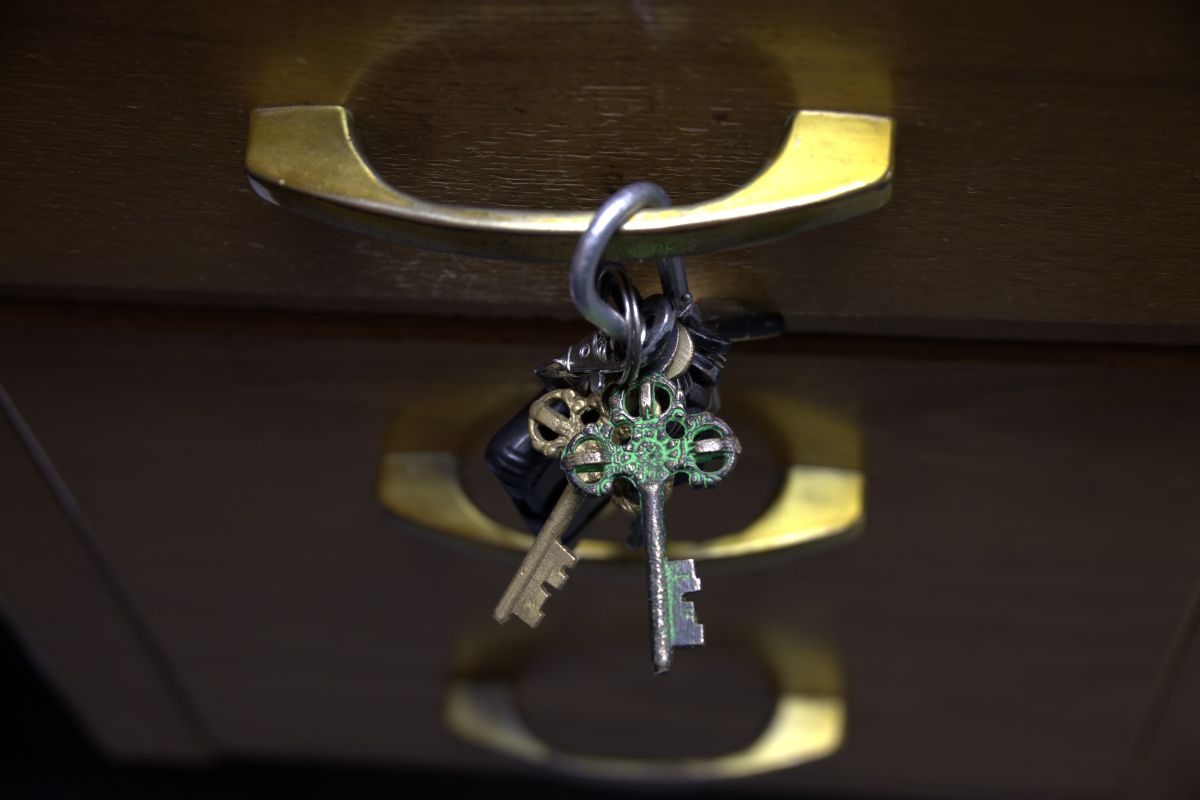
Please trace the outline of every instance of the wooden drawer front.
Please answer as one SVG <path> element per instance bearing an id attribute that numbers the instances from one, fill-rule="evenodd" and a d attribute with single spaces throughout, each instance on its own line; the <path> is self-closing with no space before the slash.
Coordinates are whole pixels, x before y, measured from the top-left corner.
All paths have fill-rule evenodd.
<path id="1" fill-rule="evenodd" d="M 1113 788 L 1200 562 L 1193 455 L 1200 438 L 1200 377 L 1189 354 L 1110 357 L 1090 351 L 1008 350 L 977 355 L 919 345 L 817 347 L 786 341 L 738 348 L 727 375 L 729 396 L 773 392 L 801 398 L 858 426 L 867 481 L 867 527 L 858 541 L 809 555 L 744 564 L 705 564 L 699 608 L 713 647 L 679 655 L 675 675 L 649 683 L 641 569 L 587 564 L 578 568 L 534 638 L 561 644 L 557 671 L 537 668 L 521 690 L 532 725 L 566 747 L 614 751 L 643 740 L 651 718 L 677 739 L 645 746 L 716 751 L 754 733 L 772 691 L 727 648 L 748 627 L 781 632 L 826 646 L 840 664 L 849 710 L 845 747 L 825 761 L 755 780 L 767 785 L 898 795 L 1104 792 Z M 469 363 L 484 394 L 491 381 L 509 383 L 557 348 L 543 343 L 568 331 L 517 333 L 523 344 L 438 340 L 437 331 L 323 331 L 93 322 L 67 325 L 26 319 L 0 330 L 0 375 L 81 502 L 107 553 L 222 754 L 297 755 L 508 769 L 504 760 L 456 742 L 442 723 L 443 690 L 455 647 L 475 632 L 489 630 L 491 608 L 517 561 L 512 555 L 452 547 L 389 519 L 373 495 L 384 431 L 418 391 L 461 385 Z M 722 505 L 757 496 L 764 470 L 754 466 L 714 494 Z M 669 503 L 676 530 L 704 524 L 688 507 L 712 500 L 698 495 Z M 7 550 L 26 535 L 18 499 L 0 534 Z M 78 653 L 60 649 L 49 657 L 103 659 L 80 642 Z M 731 413 L 729 421 L 755 439 L 753 417 Z M 600 631 L 614 654 L 587 643 L 587 631 Z M 537 682 L 563 690 L 558 701 Z M 2 571 L 5 581 L 35 580 Z"/>
<path id="2" fill-rule="evenodd" d="M 414 250 L 339 231 L 270 207 L 251 192 L 242 173 L 249 110 L 261 105 L 323 103 L 348 105 L 359 118 L 367 152 L 384 176 L 403 188 L 441 202 L 560 209 L 589 207 L 630 179 L 657 179 L 681 203 L 716 197 L 756 174 L 797 107 L 894 116 L 898 130 L 894 200 L 882 212 L 797 239 L 693 259 L 693 287 L 704 300 L 780 310 L 794 329 L 957 336 L 1200 341 L 1194 143 L 1200 136 L 1196 14 L 1189 2 L 1049 3 L 1026 0 L 980 7 L 951 0 L 918 3 L 668 1 L 651 8 L 593 0 L 469 3 L 369 0 L 349 11 L 323 3 L 253 0 L 216 12 L 208 3 L 184 0 L 167 16 L 148 0 L 118 3 L 9 3 L 4 24 L 14 45 L 0 52 L 0 76 L 11 98 L 0 124 L 0 182 L 22 205 L 0 219 L 7 257 L 0 269 L 0 293 L 331 309 L 370 308 L 426 313 L 571 318 L 561 264 L 507 264 Z"/>

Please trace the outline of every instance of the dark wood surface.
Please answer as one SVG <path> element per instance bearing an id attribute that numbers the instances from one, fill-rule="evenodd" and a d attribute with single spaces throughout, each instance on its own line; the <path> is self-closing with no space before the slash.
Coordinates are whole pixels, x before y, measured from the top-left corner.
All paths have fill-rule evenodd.
<path id="1" fill-rule="evenodd" d="M 1133 762 L 1126 783 L 1130 796 L 1179 800 L 1194 797 L 1200 782 L 1200 769 L 1196 764 L 1194 744 L 1200 731 L 1200 595 L 1198 591 L 1191 599 L 1186 615 L 1163 667 L 1159 690 L 1153 697 L 1133 749 Z"/>
<path id="2" fill-rule="evenodd" d="M 953 344 L 883 342 L 874 356 L 783 341 L 738 349 L 725 382 L 729 396 L 784 392 L 855 423 L 869 487 L 866 531 L 852 546 L 749 565 L 704 565 L 700 607 L 713 647 L 681 654 L 671 680 L 649 682 L 641 570 L 584 565 L 577 569 L 535 638 L 547 647 L 520 684 L 525 713 L 537 730 L 560 746 L 593 751 L 718 753 L 750 737 L 770 706 L 771 690 L 737 644 L 752 626 L 822 646 L 839 664 L 849 709 L 847 743 L 833 758 L 750 783 L 763 790 L 800 788 L 893 796 L 1107 796 L 1120 785 L 1200 564 L 1194 455 L 1200 440 L 1200 382 L 1191 351 L 1135 347 L 1113 360 L 1103 348 L 1012 347 L 1001 361 Z M 387 425 L 441 388 L 462 390 L 461 363 L 469 360 L 494 392 L 555 348 L 559 328 L 518 327 L 508 341 L 468 342 L 461 328 L 432 322 L 321 333 L 319 325 L 247 313 L 205 325 L 200 315 L 92 310 L 75 319 L 68 311 L 0 315 L 0 374 L 61 470 L 223 754 L 352 759 L 497 771 L 518 767 L 455 741 L 442 722 L 443 688 L 463 639 L 494 629 L 488 615 L 517 558 L 448 546 L 388 518 L 373 495 L 379 457 Z M 672 500 L 670 525 L 701 526 L 706 502 L 731 505 L 749 482 L 770 479 L 770 463 L 761 461 L 717 492 Z M 753 438 L 754 417 L 730 411 L 730 422 Z M 470 421 L 449 420 L 450 439 L 474 428 Z"/>
<path id="3" fill-rule="evenodd" d="M 898 120 L 896 191 L 890 207 L 865 218 L 784 242 L 690 260 L 694 288 L 709 305 L 780 310 L 794 330 L 941 336 L 1105 341 L 1200 341 L 1200 275 L 1195 268 L 1200 187 L 1194 144 L 1200 137 L 1200 16 L 1191 2 L 831 3 L 526 3 L 364 2 L 349 8 L 322 3 L 256 0 L 220 9 L 192 0 L 162 7 L 144 1 L 8 3 L 0 14 L 0 80 L 6 101 L 0 125 L 0 188 L 9 203 L 0 220 L 0 291 L 3 295 L 453 315 L 570 318 L 562 264 L 510 264 L 422 252 L 347 234 L 268 206 L 250 192 L 241 170 L 248 110 L 259 105 L 344 102 L 357 113 L 370 157 L 395 184 L 440 201 L 585 208 L 625 181 L 653 177 L 682 202 L 715 195 L 747 180 L 771 150 L 789 111 L 798 107 L 890 114 Z"/>
<path id="4" fill-rule="evenodd" d="M 173 672 L 107 560 L 102 549 L 53 467 L 32 459 L 29 448 L 40 448 L 20 416 L 0 397 L 0 484 L 3 510 L 0 525 L 0 608 L 30 663 L 43 674 L 95 745 L 110 754 L 127 758 L 159 758 L 194 762 L 206 758 L 210 744 Z M 57 752 L 50 750 L 35 755 L 52 762 Z M 23 737 L 27 731 L 13 731 L 9 735 Z M 52 738 L 42 743 L 58 746 Z"/>

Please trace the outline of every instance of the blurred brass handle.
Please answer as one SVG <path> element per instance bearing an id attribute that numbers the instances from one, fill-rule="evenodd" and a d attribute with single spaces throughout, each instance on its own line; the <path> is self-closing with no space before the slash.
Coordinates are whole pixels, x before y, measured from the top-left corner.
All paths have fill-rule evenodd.
<path id="1" fill-rule="evenodd" d="M 838 749 L 843 738 L 844 704 L 840 697 L 783 692 L 778 697 L 770 719 L 754 743 L 738 751 L 711 758 L 667 759 L 644 759 L 562 753 L 536 736 L 522 720 L 511 683 L 501 680 L 465 681 L 454 681 L 449 688 L 447 716 L 453 730 L 469 742 L 520 760 L 535 763 L 575 776 L 601 780 L 652 783 L 689 783 L 736 779 L 781 770 L 826 757 Z"/>
<path id="2" fill-rule="evenodd" d="M 760 516 L 743 529 L 700 540 L 671 539 L 668 544 L 668 556 L 673 559 L 715 560 L 751 556 L 790 549 L 820 541 L 851 537 L 863 529 L 865 477 L 859 469 L 806 464 L 803 443 L 796 441 L 796 430 L 820 429 L 827 436 L 852 440 L 858 433 L 790 398 L 762 395 L 751 404 L 756 417 L 773 432 L 783 467 L 782 480 L 773 500 Z M 473 501 L 462 486 L 459 451 L 454 447 L 435 447 L 429 430 L 443 431 L 448 425 L 437 418 L 461 420 L 479 405 L 477 393 L 441 393 L 436 403 L 415 402 L 390 428 L 379 470 L 377 492 L 382 505 L 399 519 L 444 537 L 524 553 L 534 541 L 530 533 L 510 527 L 488 516 Z M 612 539 L 584 537 L 572 549 L 583 560 L 622 561 L 641 559 L 643 555 Z"/>
<path id="3" fill-rule="evenodd" d="M 389 186 L 368 164 L 359 146 L 350 111 L 340 106 L 287 106 L 252 111 L 245 167 L 255 191 L 272 203 L 361 232 L 435 250 L 505 259 L 566 260 L 592 215 L 591 211 L 539 211 L 464 207 L 427 202 Z M 890 197 L 893 120 L 884 117 L 821 111 L 800 111 L 793 116 L 783 146 L 750 183 L 727 195 L 706 202 L 643 211 L 631 218 L 606 254 L 620 260 L 692 254 L 748 245 L 853 217 L 883 206 Z"/>
<path id="4" fill-rule="evenodd" d="M 671 559 L 713 560 L 740 557 L 792 548 L 831 537 L 852 534 L 859 529 L 862 518 L 863 475 L 855 470 L 791 464 L 773 503 L 754 523 L 744 529 L 706 540 L 669 540 L 668 555 Z M 427 531 L 457 539 L 519 552 L 526 552 L 533 543 L 532 535 L 492 520 L 471 501 L 460 483 L 458 457 L 450 451 L 394 451 L 384 455 L 379 486 L 380 500 L 394 515 Z M 572 549 L 580 559 L 606 561 L 643 559 L 642 554 L 613 539 L 583 538 Z"/>
<path id="5" fill-rule="evenodd" d="M 786 769 L 828 757 L 839 750 L 845 738 L 847 704 L 841 686 L 840 666 L 829 648 L 794 641 L 782 634 L 757 634 L 752 641 L 754 654 L 777 689 L 773 711 L 754 741 L 742 749 L 712 757 L 643 758 L 566 753 L 538 736 L 524 721 L 515 688 L 523 665 L 521 656 L 493 643 L 470 642 L 474 661 L 486 660 L 481 668 L 460 667 L 447 688 L 445 723 L 460 739 L 493 752 L 579 778 L 615 782 L 676 785 L 739 779 Z"/>

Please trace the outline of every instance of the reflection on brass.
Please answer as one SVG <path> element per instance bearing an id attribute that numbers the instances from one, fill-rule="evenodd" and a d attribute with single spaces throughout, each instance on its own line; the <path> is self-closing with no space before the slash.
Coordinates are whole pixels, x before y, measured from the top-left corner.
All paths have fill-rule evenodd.
<path id="1" fill-rule="evenodd" d="M 845 737 L 846 713 L 838 664 L 830 650 L 777 633 L 760 633 L 749 640 L 751 654 L 768 670 L 777 690 L 774 708 L 768 721 L 755 740 L 745 748 L 719 756 L 666 759 L 600 756 L 561 752 L 533 732 L 522 717 L 515 693 L 516 680 L 533 651 L 524 638 L 476 637 L 460 644 L 456 674 L 448 688 L 444 717 L 450 730 L 462 739 L 477 746 L 574 777 L 621 782 L 679 784 L 743 778 L 798 766 L 830 755 L 840 748 Z"/>
<path id="2" fill-rule="evenodd" d="M 365 162 L 349 111 L 341 106 L 287 106 L 252 111 L 245 166 L 255 190 L 269 201 L 351 229 L 433 249 L 499 258 L 560 260 L 568 257 L 593 214 L 589 211 L 535 211 L 454 206 L 424 201 L 391 187 Z M 729 194 L 710 201 L 664 209 L 646 209 L 632 218 L 605 254 L 614 259 L 642 259 L 664 254 L 686 255 L 748 245 L 849 218 L 879 208 L 889 199 L 892 167 L 892 121 L 885 117 L 817 111 L 796 112 L 780 150 L 751 182 Z"/>
<path id="3" fill-rule="evenodd" d="M 584 429 L 585 425 L 603 416 L 605 412 L 603 401 L 599 394 L 581 396 L 571 388 L 562 388 L 547 392 L 535 400 L 530 407 L 528 426 L 532 447 L 544 456 L 557 457 L 568 441 Z M 561 404 L 567 413 L 562 413 L 555 407 L 556 403 Z M 594 415 L 593 419 L 584 422 L 589 411 Z"/>
<path id="4" fill-rule="evenodd" d="M 779 490 L 764 512 L 748 527 L 701 540 L 671 540 L 666 553 L 672 559 L 712 560 L 753 555 L 791 548 L 834 537 L 853 535 L 861 527 L 864 508 L 864 475 L 848 465 L 850 456 L 839 456 L 855 448 L 855 430 L 843 421 L 832 420 L 790 397 L 757 394 L 750 403 L 743 402 L 773 436 L 783 472 Z M 463 391 L 461 398 L 448 391 L 439 395 L 438 403 L 421 406 L 419 420 L 402 417 L 390 431 L 379 473 L 378 494 L 383 505 L 398 517 L 425 530 L 456 539 L 524 553 L 531 547 L 534 536 L 491 519 L 471 500 L 461 483 L 459 451 L 431 446 L 436 441 L 427 431 L 444 427 L 429 415 L 442 413 L 446 421 L 468 418 L 472 410 L 478 414 L 478 396 Z M 583 537 L 575 546 L 574 553 L 583 560 L 641 560 L 642 555 L 618 541 Z M 813 457 L 825 458 L 838 453 L 840 466 L 816 466 L 806 462 Z"/>

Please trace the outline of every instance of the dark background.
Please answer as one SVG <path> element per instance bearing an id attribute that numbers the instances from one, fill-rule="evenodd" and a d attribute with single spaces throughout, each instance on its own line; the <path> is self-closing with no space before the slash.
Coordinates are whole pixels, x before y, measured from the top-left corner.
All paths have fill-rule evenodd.
<path id="1" fill-rule="evenodd" d="M 203 767 L 171 767 L 158 765 L 113 763 L 93 747 L 72 717 L 53 694 L 11 630 L 0 622 L 0 701 L 8 738 L 0 749 L 0 796 L 9 800 L 27 800 L 87 798 L 258 798 L 266 796 L 309 797 L 397 798 L 401 793 L 427 795 L 457 794 L 500 797 L 533 792 L 552 797 L 568 790 L 572 797 L 584 799 L 623 796 L 653 796 L 653 791 L 636 789 L 619 794 L 595 787 L 551 781 L 508 779 L 476 774 L 452 774 L 444 772 L 295 763 L 229 762 Z M 741 797 L 747 794 L 718 790 L 699 793 L 706 798 Z M 694 794 L 676 790 L 668 792 L 673 797 L 685 797 Z"/>

